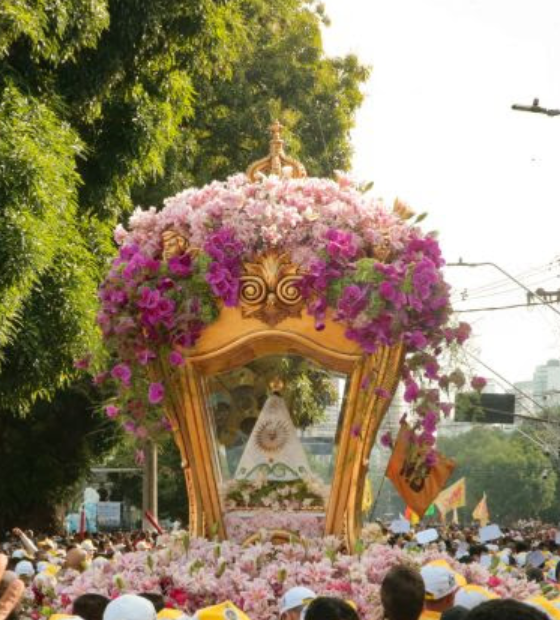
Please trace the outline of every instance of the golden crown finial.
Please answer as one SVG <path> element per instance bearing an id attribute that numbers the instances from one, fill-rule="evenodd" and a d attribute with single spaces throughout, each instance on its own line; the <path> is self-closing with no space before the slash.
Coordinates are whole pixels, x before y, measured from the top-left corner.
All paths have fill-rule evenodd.
<path id="1" fill-rule="evenodd" d="M 271 174 L 280 177 L 303 178 L 307 176 L 305 168 L 300 162 L 286 155 L 284 151 L 284 142 L 280 135 L 283 127 L 279 120 L 275 120 L 269 127 L 271 135 L 269 156 L 261 159 L 251 164 L 248 168 L 246 174 L 251 182 L 255 182 L 261 179 L 262 175 Z"/>

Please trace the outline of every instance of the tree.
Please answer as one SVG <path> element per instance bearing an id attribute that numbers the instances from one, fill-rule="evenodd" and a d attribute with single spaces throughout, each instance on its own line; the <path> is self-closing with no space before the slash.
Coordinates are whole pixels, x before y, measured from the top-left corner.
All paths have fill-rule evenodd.
<path id="1" fill-rule="evenodd" d="M 40 6 L 8 0 L 0 7 L 0 237 L 0 408 L 25 410 L 38 397 L 50 395 L 77 376 L 71 364 L 77 356 L 95 348 L 99 341 L 94 321 L 96 289 L 108 257 L 113 254 L 112 231 L 118 219 L 132 207 L 131 187 L 161 173 L 166 152 L 176 138 L 181 124 L 194 112 L 195 81 L 229 73 L 231 61 L 245 36 L 235 3 L 194 0 L 179 2 L 172 0 L 92 0 L 65 0 Z"/>
<path id="2" fill-rule="evenodd" d="M 250 35 L 232 67 L 232 76 L 217 76 L 211 80 L 203 78 L 195 83 L 199 95 L 194 103 L 195 114 L 184 126 L 184 130 L 175 144 L 168 152 L 164 177 L 140 188 L 134 194 L 137 202 L 144 205 L 159 205 L 163 199 L 193 184 L 199 185 L 245 170 L 249 163 L 268 152 L 269 124 L 278 116 L 286 128 L 284 135 L 290 155 L 300 158 L 311 176 L 331 176 L 335 170 L 347 170 L 350 166 L 351 151 L 350 131 L 354 125 L 355 114 L 364 99 L 360 88 L 370 73 L 352 54 L 342 58 L 329 58 L 324 55 L 321 34 L 321 23 L 325 21 L 320 4 L 298 0 L 243 0 L 240 4 L 244 22 Z"/>
<path id="3" fill-rule="evenodd" d="M 57 512 L 58 508 L 72 497 L 76 484 L 86 475 L 93 460 L 98 458 L 119 442 L 121 435 L 117 426 L 103 415 L 95 404 L 99 396 L 87 381 L 70 389 L 58 392 L 54 401 L 39 400 L 35 402 L 25 419 L 11 411 L 0 411 L 0 469 L 1 473 L 0 498 L 0 531 L 16 526 L 27 527 L 44 532 L 56 530 L 60 524 Z"/>
<path id="4" fill-rule="evenodd" d="M 466 480 L 467 492 L 467 507 L 465 511 L 466 519 L 470 520 L 472 511 L 485 492 L 487 494 L 489 510 L 493 521 L 500 523 L 506 523 L 522 518 L 534 518 L 544 514 L 546 510 L 552 506 L 554 499 L 557 477 L 555 472 L 551 471 L 549 459 L 539 448 L 516 432 L 508 433 L 477 425 L 473 430 L 453 438 L 442 438 L 438 440 L 438 447 L 443 453 L 457 460 L 457 467 L 449 484 L 464 476 Z"/>

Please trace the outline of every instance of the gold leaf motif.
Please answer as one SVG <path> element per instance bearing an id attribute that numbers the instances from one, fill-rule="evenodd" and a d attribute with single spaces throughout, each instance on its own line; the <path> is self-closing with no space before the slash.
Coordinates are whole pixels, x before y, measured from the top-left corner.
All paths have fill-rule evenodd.
<path id="1" fill-rule="evenodd" d="M 162 233 L 163 250 L 162 254 L 163 258 L 166 261 L 175 256 L 180 256 L 185 253 L 187 246 L 187 239 L 175 230 L 167 230 Z"/>
<path id="2" fill-rule="evenodd" d="M 297 267 L 292 263 L 288 254 L 279 254 L 275 252 L 268 252 L 257 257 L 256 262 L 244 264 L 244 273 L 240 279 L 240 301 L 243 317 L 248 318 L 257 318 L 272 327 L 289 316 L 300 317 L 303 305 L 303 299 L 298 285 L 302 277 Z"/>

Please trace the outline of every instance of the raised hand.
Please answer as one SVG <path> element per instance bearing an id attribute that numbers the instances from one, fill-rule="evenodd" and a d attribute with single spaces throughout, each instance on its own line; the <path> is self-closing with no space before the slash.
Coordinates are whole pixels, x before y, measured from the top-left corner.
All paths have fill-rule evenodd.
<path id="1" fill-rule="evenodd" d="M 22 581 L 18 579 L 14 579 L 8 586 L 0 599 L 0 620 L 5 620 L 20 600 L 23 594 L 25 587 Z M 2 579 L 9 559 L 4 555 L 0 554 L 0 580 Z"/>

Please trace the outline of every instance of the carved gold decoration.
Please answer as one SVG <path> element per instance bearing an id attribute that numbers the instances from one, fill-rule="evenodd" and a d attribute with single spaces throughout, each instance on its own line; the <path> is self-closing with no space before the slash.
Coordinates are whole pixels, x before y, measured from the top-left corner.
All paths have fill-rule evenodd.
<path id="1" fill-rule="evenodd" d="M 172 230 L 167 230 L 162 233 L 163 251 L 162 255 L 165 260 L 169 260 L 170 258 L 184 254 L 188 247 L 186 238 L 176 231 Z"/>
<path id="2" fill-rule="evenodd" d="M 275 377 L 269 382 L 269 386 L 270 390 L 274 393 L 279 394 L 283 391 L 285 386 L 284 382 L 279 376 Z"/>
<path id="3" fill-rule="evenodd" d="M 251 182 L 256 182 L 264 174 L 270 174 L 278 176 L 288 176 L 292 178 L 304 178 L 308 175 L 303 165 L 295 159 L 286 155 L 284 151 L 284 142 L 280 135 L 283 127 L 277 119 L 269 128 L 272 136 L 270 143 L 270 155 L 255 162 L 248 167 L 246 174 Z"/>
<path id="4" fill-rule="evenodd" d="M 240 294 L 239 298 L 243 316 L 247 318 L 257 318 L 272 327 L 276 325 L 287 317 L 300 317 L 303 304 L 303 300 L 298 285 L 302 277 L 297 267 L 292 263 L 288 254 L 278 254 L 274 252 L 268 252 L 258 257 L 254 263 L 244 263 L 244 274 L 240 279 Z"/>

